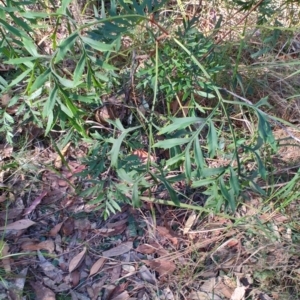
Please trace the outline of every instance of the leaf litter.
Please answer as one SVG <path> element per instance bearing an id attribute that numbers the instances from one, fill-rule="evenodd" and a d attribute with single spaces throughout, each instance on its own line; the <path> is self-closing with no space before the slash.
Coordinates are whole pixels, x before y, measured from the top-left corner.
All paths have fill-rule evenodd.
<path id="1" fill-rule="evenodd" d="M 14 290 L 23 295 L 31 287 L 37 299 L 50 300 L 71 295 L 73 299 L 157 299 L 155 295 L 160 294 L 166 299 L 181 299 L 178 295 L 190 299 L 222 299 L 241 300 L 251 295 L 257 300 L 260 294 L 265 298 L 275 299 L 274 295 L 270 295 L 253 288 L 254 282 L 261 281 L 264 285 L 268 284 L 266 271 L 281 270 L 282 263 L 288 265 L 296 259 L 286 249 L 286 241 L 290 240 L 292 235 L 285 226 L 290 221 L 275 210 L 262 213 L 259 200 L 244 206 L 237 212 L 245 221 L 238 226 L 224 217 L 211 215 L 205 217 L 178 209 L 165 210 L 157 206 L 155 221 L 147 205 L 134 212 L 127 206 L 106 221 L 99 217 L 99 213 L 87 210 L 87 206 L 74 192 L 72 185 L 77 184 L 76 174 L 85 169 L 85 165 L 67 159 L 70 148 L 64 154 L 64 158 L 70 165 L 71 171 L 62 163 L 59 172 L 45 169 L 42 173 L 42 184 L 36 186 L 30 200 L 26 202 L 24 196 L 14 197 L 17 201 L 11 202 L 12 197 L 3 197 L 3 205 L 9 204 L 9 210 L 1 212 L 0 219 L 3 223 L 0 229 L 4 234 L 1 256 L 1 265 L 5 271 L 23 277 L 19 282 L 8 277 L 0 287 L 0 295 L 8 293 L 13 297 L 17 297 Z M 257 218 L 263 228 L 256 227 Z M 299 265 L 293 273 L 298 274 Z M 248 284 L 243 284 L 245 277 Z"/>

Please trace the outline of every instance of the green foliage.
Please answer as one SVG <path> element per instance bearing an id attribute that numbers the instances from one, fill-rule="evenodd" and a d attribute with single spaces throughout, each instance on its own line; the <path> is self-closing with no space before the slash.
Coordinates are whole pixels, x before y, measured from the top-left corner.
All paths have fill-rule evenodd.
<path id="1" fill-rule="evenodd" d="M 31 121 L 44 128 L 46 136 L 55 127 L 62 130 L 70 129 L 79 133 L 91 146 L 89 156 L 85 161 L 88 169 L 79 176 L 90 178 L 84 182 L 89 187 L 82 191 L 82 196 L 103 213 L 104 217 L 121 210 L 122 203 L 128 203 L 134 207 L 141 207 L 141 195 L 152 197 L 153 187 L 166 190 L 171 200 L 177 205 L 181 205 L 183 191 L 178 189 L 174 183 L 180 180 L 185 182 L 187 189 L 199 189 L 207 198 L 205 206 L 216 212 L 222 209 L 235 210 L 246 187 L 263 194 L 256 182 L 258 178 L 267 179 L 268 171 L 263 161 L 263 149 L 267 144 L 276 152 L 276 144 L 272 133 L 271 118 L 256 105 L 252 105 L 240 98 L 221 95 L 217 79 L 224 70 L 222 47 L 216 51 L 215 35 L 221 27 L 222 17 L 216 25 L 212 35 L 204 35 L 197 27 L 201 17 L 196 17 L 169 28 L 169 22 L 159 16 L 167 1 L 113 1 L 100 7 L 101 17 L 96 15 L 92 22 L 81 25 L 74 23 L 69 8 L 70 1 L 62 1 L 61 8 L 50 7 L 50 14 L 25 10 L 27 4 L 8 1 L 6 7 L 0 6 L 1 39 L 0 56 L 4 63 L 15 67 L 14 75 L 0 76 L 1 94 L 13 91 L 16 86 L 22 86 L 21 91 L 8 106 L 19 103 L 17 116 L 22 116 L 24 123 Z M 135 89 L 136 95 L 121 104 L 128 112 L 130 121 L 123 119 L 107 120 L 106 130 L 90 128 L 84 120 L 90 117 L 93 110 L 103 104 L 100 96 L 117 91 Z M 248 141 L 234 127 L 229 114 L 237 108 L 246 109 L 258 123 L 255 135 Z M 33 36 L 35 31 L 41 28 L 46 17 L 55 24 L 49 46 L 53 51 L 48 52 L 37 44 Z M 6 133 L 6 140 L 12 144 L 14 118 L 3 108 L 0 112 L 1 131 Z M 274 48 L 280 35 L 280 30 L 275 30 L 263 40 L 264 46 L 252 55 L 256 59 Z M 269 1 L 264 1 L 259 7 L 258 24 L 263 24 L 276 12 Z M 147 54 L 149 58 L 137 71 L 132 53 Z M 242 10 L 250 11 L 257 1 L 234 1 Z M 231 83 L 235 83 L 243 89 L 243 79 L 239 73 L 237 62 Z M 142 161 L 134 152 L 142 148 L 149 156 Z M 257 166 L 250 172 L 242 163 L 248 159 Z M 218 158 L 226 163 L 212 167 L 209 162 Z M 155 162 L 151 158 L 164 151 L 169 153 Z M 136 102 L 142 103 L 146 112 L 142 113 Z M 129 46 L 123 46 L 126 38 L 130 40 Z M 176 99 L 179 104 L 175 111 L 173 103 Z M 170 176 L 171 171 L 176 172 L 177 176 Z M 268 103 L 264 97 L 261 102 Z"/>

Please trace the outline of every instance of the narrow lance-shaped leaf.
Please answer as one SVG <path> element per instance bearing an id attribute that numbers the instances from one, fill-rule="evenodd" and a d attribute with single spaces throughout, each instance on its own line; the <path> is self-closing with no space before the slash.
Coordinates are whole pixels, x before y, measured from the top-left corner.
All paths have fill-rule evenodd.
<path id="1" fill-rule="evenodd" d="M 205 123 L 206 120 L 202 118 L 194 117 L 186 117 L 184 118 L 172 118 L 172 124 L 169 125 L 163 128 L 159 131 L 159 134 L 162 134 L 174 132 L 174 131 L 185 128 L 193 124 L 198 123 Z"/>
<path id="2" fill-rule="evenodd" d="M 207 138 L 208 144 L 209 153 L 209 157 L 212 158 L 215 156 L 215 153 L 218 146 L 218 139 L 217 135 L 216 130 L 212 121 L 213 120 L 209 120 L 209 130 Z"/>
<path id="3" fill-rule="evenodd" d="M 240 191 L 240 187 L 238 177 L 236 173 L 232 167 L 230 167 L 230 177 L 229 179 L 231 187 L 234 191 L 234 194 L 237 195 L 238 195 Z"/>
<path id="4" fill-rule="evenodd" d="M 54 122 L 52 121 L 54 120 L 53 111 L 52 111 L 48 114 L 47 125 L 45 131 L 45 136 L 49 133 L 52 127 Z"/>
<path id="5" fill-rule="evenodd" d="M 113 45 L 109 44 L 102 43 L 100 42 L 87 37 L 81 37 L 82 41 L 86 44 L 93 48 L 94 49 L 102 52 L 111 51 L 113 49 Z"/>
<path id="6" fill-rule="evenodd" d="M 46 71 L 37 77 L 35 81 L 32 85 L 29 90 L 29 93 L 31 93 L 36 90 L 40 88 L 46 81 L 49 77 L 49 76 L 51 73 L 51 69 L 49 68 L 47 69 L 46 70 Z"/>
<path id="7" fill-rule="evenodd" d="M 9 14 L 10 16 L 18 27 L 18 28 L 22 28 L 28 32 L 34 32 L 32 28 L 25 22 L 20 18 L 17 17 L 12 13 Z"/>
<path id="8" fill-rule="evenodd" d="M 66 13 L 66 12 L 68 5 L 73 1 L 71 0 L 62 0 L 61 3 L 60 7 L 57 9 L 57 13 L 60 14 L 61 14 L 65 15 Z"/>
<path id="9" fill-rule="evenodd" d="M 194 144 L 194 150 L 195 160 L 196 164 L 199 169 L 203 169 L 204 167 L 204 160 L 202 151 L 200 145 L 200 141 L 197 139 L 195 139 Z"/>
<path id="10" fill-rule="evenodd" d="M 26 33 L 18 28 L 18 29 L 10 25 L 5 21 L 2 19 L 0 19 L 0 24 L 2 24 L 7 30 L 13 34 L 13 36 L 16 36 L 21 38 L 23 37 L 29 39 L 29 38 Z"/>
<path id="11" fill-rule="evenodd" d="M 7 87 L 7 89 L 11 87 L 14 87 L 15 86 L 25 78 L 31 71 L 31 69 L 27 69 L 16 78 L 13 80 L 11 82 Z"/>
<path id="12" fill-rule="evenodd" d="M 50 114 L 50 112 L 52 112 L 56 102 L 57 93 L 58 89 L 56 83 L 50 94 L 44 106 L 43 112 L 42 114 L 43 118 L 44 118 Z"/>
<path id="13" fill-rule="evenodd" d="M 167 180 L 165 179 L 163 173 L 162 176 L 157 176 L 157 178 L 161 180 L 161 181 L 165 186 L 167 189 L 171 199 L 176 205 L 180 206 L 180 202 L 178 198 L 176 193 L 173 188 Z"/>
<path id="14" fill-rule="evenodd" d="M 159 141 L 152 146 L 154 147 L 166 149 L 169 149 L 175 146 L 182 145 L 186 144 L 186 143 L 190 142 L 190 138 L 175 138 L 173 139 L 168 139 L 161 141 Z"/>
<path id="15" fill-rule="evenodd" d="M 67 38 L 63 41 L 61 43 L 58 48 L 58 50 L 54 60 L 54 63 L 57 63 L 63 59 L 68 51 L 69 51 L 74 44 L 78 36 L 78 33 L 76 32 L 74 32 Z"/>
<path id="16" fill-rule="evenodd" d="M 73 79 L 75 83 L 75 85 L 77 85 L 82 77 L 83 72 L 84 70 L 86 57 L 84 52 L 78 62 L 76 67 L 74 71 L 74 75 Z"/>
<path id="17" fill-rule="evenodd" d="M 190 148 L 191 144 L 189 144 L 186 149 L 185 152 L 185 172 L 188 184 L 189 185 L 190 185 L 191 179 L 191 165 L 190 152 Z"/>
<path id="18" fill-rule="evenodd" d="M 23 44 L 25 48 L 32 56 L 36 57 L 40 56 L 37 51 L 37 48 L 35 44 L 31 41 L 27 39 L 23 39 Z"/>
<path id="19" fill-rule="evenodd" d="M 116 167 L 117 165 L 118 158 L 120 150 L 121 145 L 127 133 L 128 132 L 123 132 L 117 139 L 113 139 L 113 146 L 111 150 L 108 154 L 112 155 L 111 156 L 111 166 L 112 166 Z"/>
<path id="20" fill-rule="evenodd" d="M 133 184 L 132 197 L 132 203 L 134 208 L 138 208 L 141 207 L 141 201 L 139 196 L 138 187 L 138 182 L 136 182 Z"/>
<path id="21" fill-rule="evenodd" d="M 223 196 L 227 201 L 230 206 L 230 208 L 233 210 L 231 211 L 235 211 L 236 207 L 236 205 L 233 193 L 230 193 L 227 189 L 224 182 L 223 177 L 221 177 L 219 181 L 220 185 L 221 192 Z"/>

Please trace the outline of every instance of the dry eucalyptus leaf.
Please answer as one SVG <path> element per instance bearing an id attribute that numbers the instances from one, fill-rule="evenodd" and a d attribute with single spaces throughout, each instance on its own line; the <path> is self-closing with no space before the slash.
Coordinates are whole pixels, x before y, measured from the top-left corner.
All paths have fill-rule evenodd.
<path id="1" fill-rule="evenodd" d="M 157 252 L 160 247 L 160 245 L 158 244 L 154 246 L 153 246 L 149 244 L 141 244 L 143 245 L 139 245 L 135 250 L 138 252 L 145 254 L 152 254 Z"/>
<path id="2" fill-rule="evenodd" d="M 144 265 L 140 267 L 139 273 L 143 280 L 151 284 L 155 285 L 156 284 L 156 280 L 155 276 L 149 271 L 149 269 Z"/>
<path id="3" fill-rule="evenodd" d="M 122 293 L 117 296 L 112 298 L 111 300 L 127 300 L 131 297 L 130 296 L 127 291 L 123 291 Z"/>
<path id="4" fill-rule="evenodd" d="M 79 283 L 80 279 L 80 275 L 78 270 L 73 271 L 70 275 L 70 278 L 72 287 L 76 287 Z"/>
<path id="5" fill-rule="evenodd" d="M 161 276 L 173 273 L 175 271 L 176 267 L 175 263 L 171 261 L 158 259 L 156 260 L 144 260 L 144 263 L 148 265 L 154 271 L 158 272 L 160 276 Z"/>
<path id="6" fill-rule="evenodd" d="M 9 247 L 6 242 L 5 242 L 2 240 L 0 240 L 0 256 L 3 267 L 6 273 L 7 273 L 11 272 L 10 259 L 9 257 L 8 257 L 10 253 L 9 252 Z"/>
<path id="7" fill-rule="evenodd" d="M 170 230 L 165 227 L 161 226 L 157 226 L 156 228 L 159 234 L 164 237 L 168 239 L 176 246 L 178 243 L 178 238 L 173 234 L 172 233 Z"/>
<path id="8" fill-rule="evenodd" d="M 133 242 L 129 241 L 127 242 L 125 242 L 109 250 L 105 251 L 103 251 L 102 255 L 105 257 L 112 257 L 121 255 L 128 252 L 129 251 L 133 248 Z"/>
<path id="9" fill-rule="evenodd" d="M 50 238 L 51 237 L 55 237 L 57 235 L 61 228 L 64 222 L 60 222 L 62 223 L 59 223 L 52 228 L 49 233 Z"/>
<path id="10" fill-rule="evenodd" d="M 60 169 L 62 166 L 62 158 L 58 153 L 57 156 L 54 162 L 54 165 L 56 169 Z M 71 144 L 71 142 L 69 142 L 60 152 L 62 153 L 60 153 L 63 157 L 66 156 L 68 150 Z"/>
<path id="11" fill-rule="evenodd" d="M 5 226 L 0 227 L 0 230 L 22 230 L 27 228 L 35 224 L 37 224 L 36 223 L 28 219 L 23 219 L 12 223 Z"/>
<path id="12" fill-rule="evenodd" d="M 23 243 L 21 246 L 22 249 L 26 251 L 46 250 L 50 253 L 53 253 L 55 249 L 55 246 L 53 241 L 51 240 L 47 240 L 39 243 L 31 242 L 31 241 Z"/>
<path id="13" fill-rule="evenodd" d="M 106 258 L 102 257 L 98 259 L 93 265 L 90 270 L 90 272 L 89 276 L 92 276 L 98 273 L 99 272 L 106 261 Z"/>
<path id="14" fill-rule="evenodd" d="M 54 300 L 56 299 L 55 294 L 53 291 L 46 287 L 40 282 L 30 282 L 30 283 L 34 290 L 36 295 L 36 299 L 43 300 Z"/>
<path id="15" fill-rule="evenodd" d="M 37 251 L 38 256 L 40 264 L 39 265 L 42 269 L 44 273 L 48 278 L 49 276 L 49 280 L 51 279 L 55 281 L 57 283 L 62 281 L 62 270 L 60 270 L 57 268 L 51 263 L 45 259 L 42 253 L 38 250 Z M 51 286 L 50 288 L 52 288 Z"/>
<path id="16" fill-rule="evenodd" d="M 231 296 L 230 300 L 240 300 L 244 299 L 244 296 L 246 291 L 246 287 L 242 286 L 240 287 L 238 287 L 236 288 Z"/>
<path id="17" fill-rule="evenodd" d="M 194 223 L 196 219 L 196 213 L 194 212 L 193 211 L 187 220 L 184 227 L 183 232 L 185 234 L 187 234 L 190 230 Z"/>
<path id="18" fill-rule="evenodd" d="M 64 236 L 69 236 L 73 234 L 75 225 L 74 224 L 74 219 L 72 218 L 68 218 L 63 224 L 61 230 L 62 228 L 62 232 Z"/>
<path id="19" fill-rule="evenodd" d="M 79 267 L 83 260 L 85 256 L 87 249 L 85 246 L 84 249 L 70 261 L 69 267 L 69 271 L 70 273 L 74 271 L 75 269 Z"/>
<path id="20" fill-rule="evenodd" d="M 37 206 L 39 203 L 40 205 L 41 200 L 47 195 L 47 191 L 43 191 L 41 195 L 37 197 L 36 198 L 28 208 L 26 208 L 23 214 L 23 215 L 27 215 L 31 213 Z"/>

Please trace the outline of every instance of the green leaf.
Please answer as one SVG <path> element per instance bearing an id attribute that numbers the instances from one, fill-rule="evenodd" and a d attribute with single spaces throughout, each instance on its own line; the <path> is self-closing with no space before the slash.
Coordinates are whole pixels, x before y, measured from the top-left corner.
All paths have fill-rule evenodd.
<path id="1" fill-rule="evenodd" d="M 224 182 L 223 177 L 221 177 L 219 181 L 220 185 L 221 192 L 224 198 L 226 199 L 230 206 L 232 211 L 234 212 L 236 208 L 236 201 L 235 201 L 233 193 L 230 193 L 227 189 Z"/>
<path id="2" fill-rule="evenodd" d="M 219 167 L 217 168 L 206 168 L 202 169 L 200 173 L 201 175 L 201 177 L 205 177 L 218 176 L 225 172 L 226 171 L 226 167 Z"/>
<path id="3" fill-rule="evenodd" d="M 25 22 L 21 19 L 15 16 L 13 15 L 15 14 L 10 13 L 10 16 L 16 24 L 17 26 L 18 24 L 18 28 L 21 28 L 27 31 L 28 32 L 34 32 L 32 28 Z"/>
<path id="4" fill-rule="evenodd" d="M 166 166 L 171 166 L 179 162 L 184 160 L 184 153 L 182 153 L 184 152 L 180 153 L 172 157 L 166 161 Z"/>
<path id="5" fill-rule="evenodd" d="M 53 117 L 53 109 L 55 105 L 56 101 L 56 100 L 58 89 L 56 83 L 50 94 L 44 106 L 43 112 L 42 114 L 43 118 L 46 118 L 51 112 Z"/>
<path id="6" fill-rule="evenodd" d="M 139 195 L 138 186 L 138 182 L 135 182 L 133 185 L 132 190 L 133 188 L 132 193 L 132 203 L 134 208 L 138 208 L 141 207 L 141 201 Z"/>
<path id="7" fill-rule="evenodd" d="M 27 19 L 46 18 L 47 18 L 52 15 L 51 14 L 44 12 L 37 12 L 31 11 L 28 11 L 24 12 L 18 12 L 21 16 Z"/>
<path id="8" fill-rule="evenodd" d="M 205 164 L 202 151 L 200 145 L 200 143 L 198 139 L 195 139 L 194 144 L 194 149 L 195 161 L 197 166 L 200 170 L 203 169 Z"/>
<path id="9" fill-rule="evenodd" d="M 2 19 L 0 19 L 0 23 L 10 32 L 11 32 L 13 36 L 16 36 L 21 38 L 23 37 L 29 39 L 30 39 L 24 31 L 23 31 L 19 28 L 14 27 L 10 25 Z"/>
<path id="10" fill-rule="evenodd" d="M 157 178 L 159 178 L 163 184 L 164 184 L 167 189 L 171 199 L 176 205 L 180 206 L 180 202 L 178 198 L 176 193 L 173 188 L 169 183 L 163 176 L 163 175 L 161 176 L 157 175 Z"/>
<path id="11" fill-rule="evenodd" d="M 38 54 L 36 45 L 31 41 L 27 39 L 23 39 L 23 44 L 26 50 L 34 57 L 39 57 L 40 55 Z"/>
<path id="12" fill-rule="evenodd" d="M 102 52 L 111 51 L 113 49 L 114 45 L 109 44 L 105 44 L 100 42 L 87 37 L 81 37 L 82 41 L 86 44 L 87 44 L 94 49 Z"/>
<path id="13" fill-rule="evenodd" d="M 58 99 L 57 100 L 58 104 L 59 102 L 59 109 L 65 113 L 68 117 L 73 118 L 74 116 L 73 112 L 65 105 Z"/>
<path id="14" fill-rule="evenodd" d="M 63 78 L 56 73 L 53 73 L 53 74 L 60 83 L 65 87 L 70 88 L 74 88 L 79 84 L 81 83 L 79 82 L 77 82 L 77 85 L 74 81 L 64 78 Z"/>
<path id="15" fill-rule="evenodd" d="M 210 178 L 208 179 L 202 179 L 197 181 L 193 181 L 191 186 L 193 187 L 191 188 L 197 188 L 202 186 L 206 186 L 206 187 L 211 184 L 212 184 L 217 180 L 214 178 Z"/>
<path id="16" fill-rule="evenodd" d="M 173 139 L 169 139 L 161 141 L 159 141 L 152 146 L 154 147 L 166 149 L 169 149 L 175 146 L 179 145 L 183 145 L 189 142 L 190 142 L 190 138 L 175 138 Z"/>
<path id="17" fill-rule="evenodd" d="M 31 87 L 30 86 L 29 93 L 31 93 L 37 89 L 39 89 L 43 84 L 44 86 L 44 84 L 49 77 L 49 76 L 51 73 L 51 69 L 50 68 L 46 69 L 46 71 L 37 77 L 37 78 Z"/>
<path id="18" fill-rule="evenodd" d="M 134 182 L 133 178 L 130 177 L 127 172 L 126 173 L 124 169 L 117 169 L 117 171 L 118 177 L 119 177 L 124 181 L 127 183 L 133 184 Z"/>
<path id="19" fill-rule="evenodd" d="M 63 59 L 68 51 L 69 51 L 74 44 L 78 36 L 78 34 L 76 31 L 69 36 L 69 37 L 62 41 L 58 48 L 58 50 L 54 60 L 54 63 L 57 63 Z"/>
<path id="20" fill-rule="evenodd" d="M 191 179 L 191 166 L 190 151 L 190 147 L 188 146 L 185 150 L 185 172 L 188 183 L 188 185 L 190 185 Z"/>
<path id="21" fill-rule="evenodd" d="M 16 78 L 13 80 L 11 82 L 7 87 L 7 88 L 14 87 L 22 81 L 31 71 L 31 69 L 27 69 Z"/>
<path id="22" fill-rule="evenodd" d="M 83 53 L 79 61 L 78 62 L 74 71 L 74 75 L 73 79 L 76 86 L 77 85 L 82 77 L 83 72 L 84 70 L 86 58 L 85 53 Z"/>
<path id="23" fill-rule="evenodd" d="M 48 115 L 47 125 L 45 131 L 45 136 L 48 134 L 54 124 L 53 119 L 54 119 L 53 116 L 53 112 L 51 111 Z"/>
<path id="24" fill-rule="evenodd" d="M 4 63 L 9 64 L 15 65 L 22 64 L 23 64 L 27 62 L 33 61 L 37 59 L 37 57 L 33 57 L 29 56 L 31 57 L 23 57 L 10 59 L 6 61 L 4 61 Z"/>
<path id="25" fill-rule="evenodd" d="M 240 187 L 238 178 L 237 174 L 231 166 L 230 165 L 229 171 L 230 169 L 230 176 L 229 180 L 231 187 L 233 190 L 235 195 L 239 195 L 240 191 Z"/>
<path id="26" fill-rule="evenodd" d="M 65 15 L 66 13 L 66 12 L 68 5 L 73 1 L 71 0 L 62 0 L 61 3 L 60 7 L 58 8 L 56 13 L 59 14 Z"/>
<path id="27" fill-rule="evenodd" d="M 110 165 L 114 167 L 117 167 L 118 158 L 120 150 L 121 145 L 123 141 L 126 136 L 127 132 L 123 132 L 117 139 L 109 139 L 109 141 L 112 141 L 113 145 L 112 149 L 107 153 L 111 155 L 111 163 Z"/>
<path id="28" fill-rule="evenodd" d="M 208 145 L 208 149 L 209 157 L 212 158 L 214 157 L 218 146 L 218 139 L 217 135 L 216 130 L 212 121 L 213 120 L 209 120 L 209 130 L 207 138 Z"/>
<path id="29" fill-rule="evenodd" d="M 189 126 L 198 122 L 198 123 L 202 123 L 206 122 L 206 119 L 195 117 L 186 117 L 184 118 L 171 118 L 171 119 L 173 123 L 163 128 L 159 131 L 159 134 L 171 133 L 171 132 L 188 127 Z"/>

